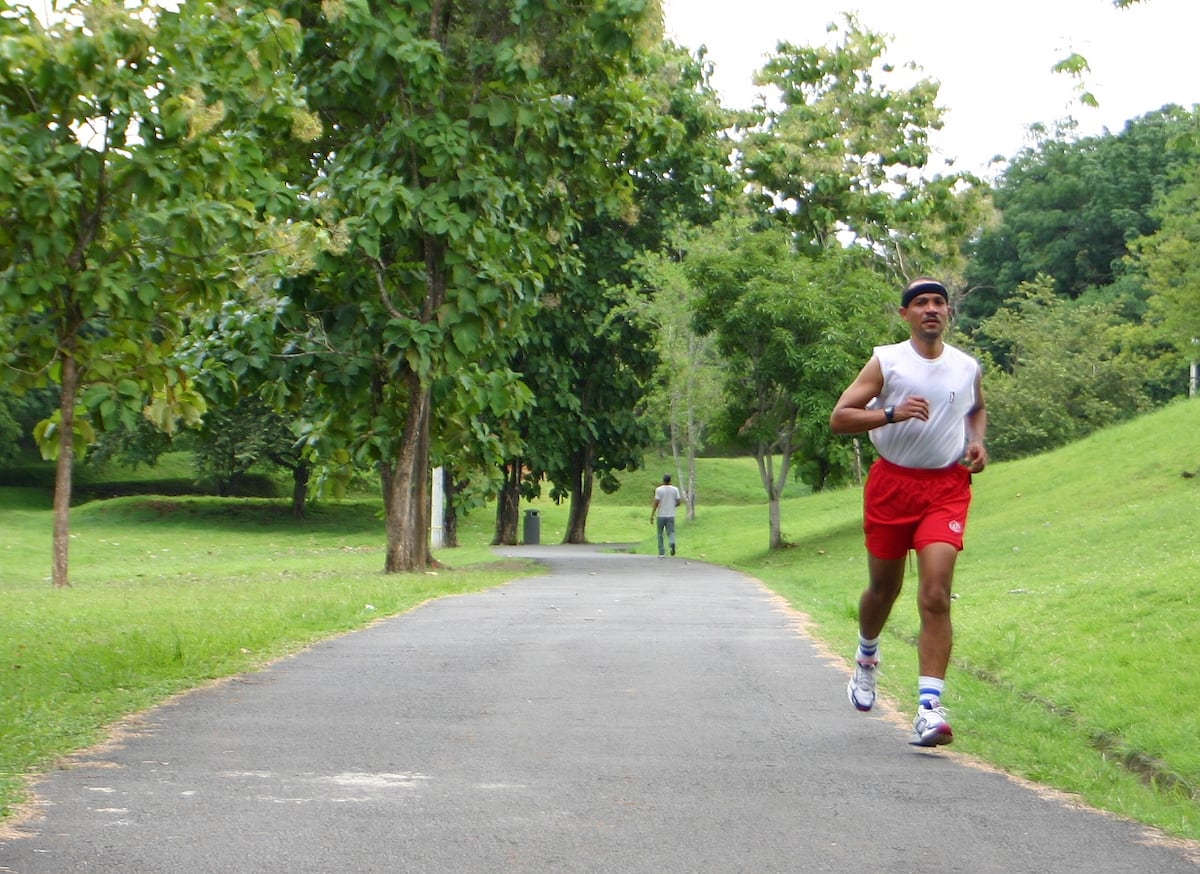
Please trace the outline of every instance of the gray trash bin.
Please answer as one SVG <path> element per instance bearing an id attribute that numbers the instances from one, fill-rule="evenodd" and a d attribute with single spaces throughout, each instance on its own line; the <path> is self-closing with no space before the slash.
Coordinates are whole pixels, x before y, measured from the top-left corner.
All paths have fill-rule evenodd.
<path id="1" fill-rule="evenodd" d="M 540 543 L 540 522 L 539 511 L 530 509 L 525 511 L 523 538 L 524 545 L 536 545 Z"/>

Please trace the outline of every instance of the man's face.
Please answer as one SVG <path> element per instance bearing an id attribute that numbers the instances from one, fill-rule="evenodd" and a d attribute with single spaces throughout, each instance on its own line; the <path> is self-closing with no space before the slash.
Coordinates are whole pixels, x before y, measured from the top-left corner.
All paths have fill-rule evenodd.
<path id="1" fill-rule="evenodd" d="M 907 307 L 902 307 L 900 311 L 901 316 L 909 325 L 914 334 L 929 336 L 938 336 L 944 331 L 949 319 L 950 309 L 948 301 L 941 294 L 934 292 L 927 292 L 918 295 L 911 300 Z"/>

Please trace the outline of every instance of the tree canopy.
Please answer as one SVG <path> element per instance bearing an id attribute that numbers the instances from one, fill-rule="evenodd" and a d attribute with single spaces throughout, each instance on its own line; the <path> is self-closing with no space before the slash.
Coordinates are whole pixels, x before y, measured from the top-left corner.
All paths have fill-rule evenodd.
<path id="1" fill-rule="evenodd" d="M 199 417 L 204 405 L 171 353 L 188 308 L 218 296 L 274 251 L 277 234 L 262 206 L 276 183 L 264 158 L 267 143 L 286 139 L 308 119 L 290 76 L 280 75 L 299 46 L 297 27 L 277 13 L 193 0 L 174 10 L 143 2 L 68 4 L 51 23 L 43 23 L 27 8 L 0 15 L 0 317 L 12 334 L 3 356 L 4 376 L 19 392 L 50 384 L 62 390 L 59 410 L 36 429 L 44 454 L 59 459 L 55 495 L 54 580 L 60 587 L 68 583 L 67 553 L 72 463 L 105 427 L 131 426 L 139 415 L 151 416 L 163 429 Z"/>
<path id="2" fill-rule="evenodd" d="M 319 419 L 345 443 L 356 461 L 379 466 L 388 536 L 386 570 L 416 570 L 428 565 L 426 501 L 432 432 L 437 426 L 432 386 L 451 373 L 462 377 L 457 390 L 489 394 L 476 405 L 499 415 L 519 408 L 520 393 L 477 369 L 477 362 L 494 361 L 522 335 L 552 274 L 561 275 L 580 263 L 576 237 L 586 213 L 599 204 L 618 215 L 628 206 L 631 182 L 619 158 L 631 130 L 650 124 L 654 108 L 634 84 L 637 59 L 654 41 L 656 23 L 643 0 L 615 0 L 599 4 L 482 2 L 469 7 L 442 1 L 401 5 L 346 0 L 321 5 L 284 3 L 303 22 L 305 41 L 299 75 L 326 127 L 315 151 L 303 158 L 310 221 L 329 229 L 336 244 L 321 253 L 312 273 L 289 284 L 285 291 L 305 315 L 303 322 L 286 327 L 306 354 L 295 361 L 311 371 L 292 391 L 314 395 L 328 412 Z"/>
<path id="3" fill-rule="evenodd" d="M 1073 300 L 1095 289 L 1115 284 L 1128 270 L 1125 261 L 1131 240 L 1153 233 L 1159 224 L 1151 209 L 1181 167 L 1195 160 L 1193 151 L 1182 137 L 1196 125 L 1196 114 L 1177 107 L 1166 107 L 1129 121 L 1121 133 L 1077 139 L 1049 139 L 1018 154 L 994 186 L 993 201 L 1000 217 L 995 226 L 984 230 L 973 245 L 966 279 L 971 293 L 962 301 L 961 312 L 969 326 L 988 316 L 1023 283 L 1035 281 L 1039 275 L 1052 277 L 1056 293 Z"/>

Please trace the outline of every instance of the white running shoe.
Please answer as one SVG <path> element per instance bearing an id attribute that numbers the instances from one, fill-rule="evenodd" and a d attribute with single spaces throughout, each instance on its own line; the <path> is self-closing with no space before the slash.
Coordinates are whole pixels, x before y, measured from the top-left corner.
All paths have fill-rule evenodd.
<path id="1" fill-rule="evenodd" d="M 850 702 L 857 710 L 865 712 L 872 709 L 876 700 L 876 672 L 879 663 L 877 659 L 857 660 L 854 673 L 848 684 L 847 691 Z"/>
<path id="2" fill-rule="evenodd" d="M 914 722 L 913 733 L 908 743 L 918 746 L 929 747 L 948 744 L 953 741 L 953 734 L 950 726 L 946 719 L 947 714 L 945 708 L 941 706 L 940 701 L 934 700 L 932 707 L 922 705 L 918 707 L 917 715 Z"/>

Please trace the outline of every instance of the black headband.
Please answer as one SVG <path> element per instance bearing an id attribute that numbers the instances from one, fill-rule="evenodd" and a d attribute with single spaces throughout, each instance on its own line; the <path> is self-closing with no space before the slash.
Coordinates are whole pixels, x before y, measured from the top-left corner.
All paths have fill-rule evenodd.
<path id="1" fill-rule="evenodd" d="M 945 300 L 949 301 L 949 295 L 944 285 L 936 280 L 929 278 L 918 278 L 907 286 L 902 294 L 902 307 L 907 307 L 913 298 L 920 294 L 928 292 L 940 294 Z"/>

